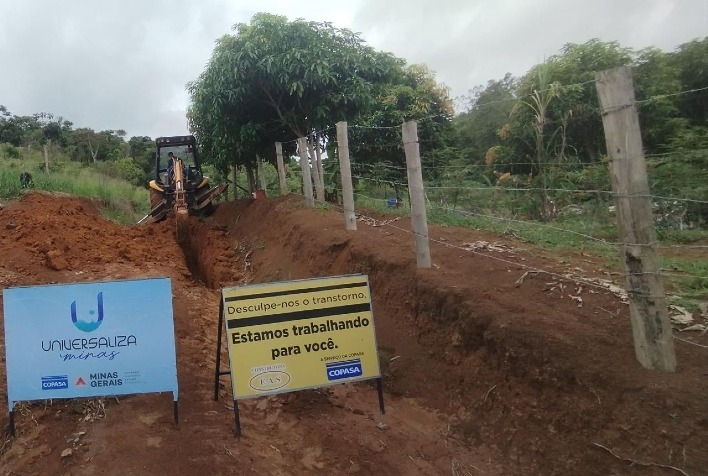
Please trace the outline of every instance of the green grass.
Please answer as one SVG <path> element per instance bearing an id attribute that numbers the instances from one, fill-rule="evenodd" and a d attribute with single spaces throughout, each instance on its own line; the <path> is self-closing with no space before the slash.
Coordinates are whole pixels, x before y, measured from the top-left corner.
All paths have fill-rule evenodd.
<path id="1" fill-rule="evenodd" d="M 61 192 L 101 200 L 104 205 L 102 216 L 122 224 L 133 224 L 149 211 L 148 196 L 147 189 L 138 188 L 122 180 L 115 179 L 99 173 L 89 166 L 68 162 L 53 163 L 48 175 L 44 170 L 42 163 L 25 160 L 21 161 L 9 159 L 0 162 L 0 199 L 5 200 L 16 199 L 22 192 L 19 181 L 19 176 L 22 171 L 29 171 L 32 175 L 35 190 L 41 190 L 53 192 Z"/>
<path id="2" fill-rule="evenodd" d="M 671 292 L 680 298 L 679 303 L 691 310 L 695 311 L 699 302 L 704 302 L 708 300 L 708 259 L 668 258 L 666 257 L 661 259 L 661 267 L 664 271 L 665 275 L 670 274 L 665 279 L 667 285 L 671 287 Z"/>
<path id="3" fill-rule="evenodd" d="M 503 235 L 509 235 L 530 243 L 559 252 L 559 257 L 568 252 L 584 252 L 602 259 L 610 266 L 620 271 L 621 267 L 619 256 L 618 235 L 614 217 L 607 214 L 588 212 L 584 214 L 561 217 L 551 222 L 544 222 L 496 217 L 504 213 L 495 210 L 474 215 L 461 210 L 453 211 L 429 205 L 427 211 L 428 222 L 445 226 L 457 226 L 493 232 Z M 708 301 L 708 259 L 681 257 L 683 250 L 670 248 L 675 245 L 708 244 L 708 230 L 682 230 L 657 228 L 657 236 L 661 246 L 668 247 L 660 250 L 664 281 L 674 298 L 675 303 L 695 312 L 699 303 Z M 410 210 L 407 206 L 400 208 L 387 208 L 385 200 L 358 195 L 355 200 L 357 208 L 363 207 L 397 215 L 410 216 Z"/>

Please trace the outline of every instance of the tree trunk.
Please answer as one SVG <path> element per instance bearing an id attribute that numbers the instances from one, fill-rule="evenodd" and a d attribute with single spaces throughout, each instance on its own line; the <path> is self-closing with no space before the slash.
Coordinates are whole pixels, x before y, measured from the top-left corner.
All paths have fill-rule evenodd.
<path id="1" fill-rule="evenodd" d="M 256 183 L 254 175 L 254 171 L 252 166 L 248 165 L 247 167 L 246 165 L 246 172 L 248 184 L 248 190 L 252 195 L 255 191 Z"/>
<path id="2" fill-rule="evenodd" d="M 315 133 L 314 135 L 315 141 L 315 150 L 317 166 L 319 178 L 323 191 L 325 187 L 323 166 L 322 161 L 321 154 L 320 139 L 319 134 Z"/>
<path id="3" fill-rule="evenodd" d="M 90 141 L 89 140 L 88 144 L 91 156 L 94 163 L 96 163 L 99 150 L 99 146 L 97 145 L 96 149 L 93 148 Z"/>
<path id="4" fill-rule="evenodd" d="M 307 147 L 312 165 L 310 168 L 313 181 L 316 193 L 316 197 L 317 201 L 323 202 L 325 201 L 324 192 L 324 187 L 320 179 L 320 175 L 318 171 L 316 156 L 314 150 L 314 146 L 313 142 L 314 134 L 311 134 L 307 143 Z"/>
<path id="5" fill-rule="evenodd" d="M 282 149 L 282 142 L 277 142 L 275 143 L 277 162 L 277 167 L 278 171 L 279 181 L 280 196 L 284 196 L 288 193 L 285 168 Z"/>
<path id="6" fill-rule="evenodd" d="M 257 169 L 259 184 L 261 189 L 265 191 L 267 188 L 267 181 L 265 175 L 264 167 L 263 158 L 257 155 Z"/>
<path id="7" fill-rule="evenodd" d="M 233 196 L 234 200 L 237 200 L 238 196 L 238 168 L 236 164 L 235 163 L 232 167 L 232 172 L 233 192 Z"/>
<path id="8" fill-rule="evenodd" d="M 307 137 L 300 137 L 298 140 L 298 150 L 300 157 L 300 164 L 302 172 L 303 184 L 303 192 L 305 199 L 306 206 L 311 208 L 314 207 L 314 200 L 312 190 L 312 184 L 311 175 L 309 170 L 307 144 Z"/>

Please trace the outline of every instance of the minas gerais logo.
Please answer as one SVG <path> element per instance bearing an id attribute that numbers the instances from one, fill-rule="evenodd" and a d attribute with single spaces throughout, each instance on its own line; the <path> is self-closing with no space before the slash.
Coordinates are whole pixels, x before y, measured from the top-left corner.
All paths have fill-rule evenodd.
<path id="1" fill-rule="evenodd" d="M 76 328 L 84 332 L 93 332 L 100 326 L 104 318 L 103 301 L 103 293 L 99 292 L 97 295 L 97 309 L 89 309 L 85 318 L 79 319 L 77 311 L 77 302 L 73 301 L 71 304 L 71 319 Z"/>

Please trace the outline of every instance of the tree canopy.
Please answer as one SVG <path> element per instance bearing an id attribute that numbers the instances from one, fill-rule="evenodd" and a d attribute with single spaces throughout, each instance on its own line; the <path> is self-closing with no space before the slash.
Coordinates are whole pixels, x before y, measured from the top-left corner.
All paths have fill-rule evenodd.
<path id="1" fill-rule="evenodd" d="M 117 176 L 139 186 L 143 186 L 147 183 L 153 164 L 152 156 L 155 146 L 151 138 L 146 136 L 132 137 L 126 142 L 126 133 L 124 129 L 97 131 L 88 127 L 74 128 L 73 123 L 63 117 L 44 112 L 26 116 L 14 115 L 5 105 L 0 105 L 0 156 L 21 160 L 26 155 L 25 151 L 40 150 L 46 145 L 64 160 L 99 166 L 109 175 Z"/>
<path id="2" fill-rule="evenodd" d="M 678 47 L 676 52 L 667 53 L 652 47 L 637 51 L 620 46 L 617 42 L 605 42 L 595 39 L 582 44 L 566 44 L 559 53 L 550 57 L 543 63 L 532 67 L 525 75 L 518 79 L 508 75 L 503 79 L 473 89 L 467 99 L 467 110 L 454 120 L 462 151 L 470 161 L 481 163 L 490 149 L 496 148 L 497 154 L 511 171 L 533 171 L 526 167 L 513 167 L 515 163 L 528 165 L 537 152 L 534 123 L 536 112 L 528 103 L 535 93 L 556 85 L 558 94 L 548 103 L 544 124 L 546 149 L 556 151 L 563 145 L 566 153 L 583 163 L 595 163 L 605 152 L 604 136 L 596 91 L 593 82 L 595 72 L 623 65 L 633 65 L 636 97 L 639 102 L 651 99 L 640 106 L 640 118 L 645 148 L 651 153 L 663 152 L 689 125 L 705 126 L 708 119 L 703 103 L 708 99 L 708 90 L 689 95 L 675 95 L 681 91 L 697 89 L 708 84 L 708 77 L 704 74 L 708 69 L 708 37 L 702 41 L 696 40 Z M 546 87 L 539 82 L 541 68 L 545 73 Z"/>
<path id="3" fill-rule="evenodd" d="M 231 165 L 251 165 L 255 154 L 270 155 L 274 141 L 288 142 L 317 130 L 326 135 L 328 127 L 341 120 L 367 119 L 368 123 L 418 117 L 429 114 L 446 114 L 445 121 L 449 122 L 452 112 L 446 93 L 438 87 L 431 72 L 426 67 L 407 67 L 405 61 L 387 53 L 376 51 L 350 30 L 337 28 L 330 23 L 300 20 L 289 21 L 284 17 L 259 12 L 250 23 L 234 25 L 234 33 L 219 39 L 207 67 L 198 79 L 187 85 L 192 98 L 189 113 L 190 124 L 206 156 L 220 167 Z M 388 140 L 380 137 L 371 142 Z"/>

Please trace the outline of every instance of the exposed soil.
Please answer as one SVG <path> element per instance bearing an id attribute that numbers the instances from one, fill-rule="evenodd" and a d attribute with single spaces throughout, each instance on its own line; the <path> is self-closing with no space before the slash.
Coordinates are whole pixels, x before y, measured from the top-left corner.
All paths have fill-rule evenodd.
<path id="1" fill-rule="evenodd" d="M 98 399 L 23 403 L 16 408 L 17 437 L 0 439 L 0 475 L 185 474 L 450 474 L 454 475 L 551 474 L 708 474 L 708 335 L 685 332 L 680 337 L 705 347 L 675 341 L 679 370 L 672 375 L 645 371 L 635 360 L 627 306 L 610 292 L 543 273 L 522 277 L 528 265 L 563 274 L 576 268 L 606 278 L 596 260 L 576 255 L 573 262 L 562 263 L 526 243 L 488 233 L 450 227 L 430 226 L 432 269 L 416 270 L 413 242 L 406 219 L 379 226 L 393 217 L 372 214 L 378 221 L 360 222 L 358 232 L 345 232 L 342 215 L 335 210 L 304 208 L 297 197 L 221 204 L 209 219 L 190 218 L 177 232 L 173 221 L 128 229 L 101 219 L 96 204 L 76 197 L 31 193 L 0 209 L 0 287 L 164 276 L 172 278 L 180 396 L 180 425 L 173 426 L 171 398 L 167 394 Z M 380 415 L 375 386 L 366 382 L 241 401 L 243 438 L 235 439 L 229 377 L 222 377 L 219 402 L 212 400 L 220 287 L 240 284 L 337 275 L 363 272 L 370 277 L 387 412 Z M 0 366 L 0 404 L 6 401 L 5 365 Z M 8 415 L 0 410 L 0 429 L 8 425 Z M 0 360 L 4 360 L 4 332 L 0 334 Z"/>

